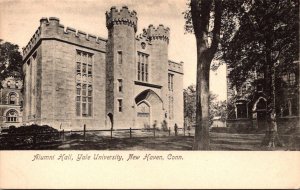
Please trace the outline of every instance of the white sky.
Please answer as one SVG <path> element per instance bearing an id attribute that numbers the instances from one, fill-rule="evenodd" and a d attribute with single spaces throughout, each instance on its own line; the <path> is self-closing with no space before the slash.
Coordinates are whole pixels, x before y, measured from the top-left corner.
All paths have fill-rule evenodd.
<path id="1" fill-rule="evenodd" d="M 184 25 L 185 21 L 183 17 L 182 13 L 187 7 L 186 0 L 131 0 L 76 0 L 0 0 L 0 38 L 7 41 L 17 44 L 21 47 L 25 47 L 39 25 L 39 21 L 41 17 L 49 17 L 53 16 L 59 18 L 61 24 L 81 30 L 88 33 L 107 38 L 107 30 L 105 24 L 105 13 L 112 6 L 117 6 L 118 10 L 123 5 L 127 5 L 130 11 L 134 9 L 137 13 L 138 19 L 138 29 L 137 34 L 141 33 L 143 28 L 147 28 L 151 23 L 155 26 L 162 24 L 169 27 L 171 34 L 169 46 L 169 59 L 176 61 L 184 61 L 184 88 L 191 84 L 196 84 L 196 46 L 195 39 L 193 34 L 184 34 Z M 226 100 L 226 68 L 223 64 L 216 72 L 211 72 L 211 76 L 210 91 L 218 95 L 219 100 Z"/>

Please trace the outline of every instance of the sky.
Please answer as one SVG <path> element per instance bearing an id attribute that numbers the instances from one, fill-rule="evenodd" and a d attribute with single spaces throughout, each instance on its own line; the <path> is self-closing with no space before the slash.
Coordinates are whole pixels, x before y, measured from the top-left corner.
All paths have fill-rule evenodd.
<path id="1" fill-rule="evenodd" d="M 26 45 L 38 27 L 40 18 L 45 17 L 58 17 L 61 24 L 83 31 L 87 33 L 102 37 L 107 39 L 107 31 L 105 23 L 105 12 L 109 10 L 111 6 L 115 6 L 119 9 L 124 5 L 128 6 L 129 10 L 136 10 L 138 18 L 138 29 L 137 34 L 141 33 L 143 28 L 147 28 L 151 23 L 155 26 L 162 24 L 170 29 L 169 59 L 177 62 L 184 61 L 184 79 L 183 83 L 185 88 L 190 85 L 196 83 L 196 44 L 194 35 L 189 33 L 185 35 L 184 26 L 185 21 L 183 17 L 182 12 L 187 9 L 187 0 L 147 0 L 143 1 L 139 0 L 73 0 L 0 0 L 0 38 L 4 40 L 19 45 L 21 49 Z M 210 78 L 210 91 L 218 95 L 218 100 L 226 100 L 226 65 L 221 65 L 216 72 L 211 71 Z"/>

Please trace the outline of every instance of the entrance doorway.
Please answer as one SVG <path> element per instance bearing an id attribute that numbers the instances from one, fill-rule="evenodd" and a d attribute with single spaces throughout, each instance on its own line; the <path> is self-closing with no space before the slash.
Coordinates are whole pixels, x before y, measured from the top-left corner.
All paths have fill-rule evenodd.
<path id="1" fill-rule="evenodd" d="M 161 98 L 152 90 L 151 89 L 147 89 L 138 94 L 135 99 L 136 107 L 136 119 L 135 126 L 139 128 L 144 128 L 153 127 L 151 126 L 155 123 L 153 122 L 161 123 L 164 116 L 163 103 Z"/>
<path id="2" fill-rule="evenodd" d="M 263 129 L 267 128 L 267 104 L 266 99 L 261 97 L 262 98 L 259 98 L 255 105 L 256 110 L 257 114 L 257 128 L 259 129 Z"/>
<path id="3" fill-rule="evenodd" d="M 143 126 L 145 128 L 149 128 L 150 126 L 150 107 L 146 102 L 142 102 L 137 105 L 137 125 L 139 126 Z"/>
<path id="4" fill-rule="evenodd" d="M 108 123 L 107 124 L 108 128 L 113 128 L 113 114 L 112 113 L 108 113 L 107 116 L 107 121 Z"/>

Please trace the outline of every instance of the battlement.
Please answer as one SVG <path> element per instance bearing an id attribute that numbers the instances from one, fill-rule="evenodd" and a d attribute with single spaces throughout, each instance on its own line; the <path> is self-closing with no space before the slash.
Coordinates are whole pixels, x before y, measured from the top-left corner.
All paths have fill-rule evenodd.
<path id="1" fill-rule="evenodd" d="M 141 33 L 137 35 L 136 36 L 136 40 L 140 42 L 138 43 L 145 43 L 149 45 L 152 45 L 150 39 L 148 38 L 147 31 L 146 29 L 143 29 L 143 33 Z"/>
<path id="2" fill-rule="evenodd" d="M 147 30 L 147 34 L 149 39 L 152 40 L 163 40 L 169 42 L 170 32 L 170 31 L 169 27 L 166 27 L 165 29 L 164 25 L 160 24 L 156 29 L 153 25 L 149 25 L 148 29 Z"/>
<path id="3" fill-rule="evenodd" d="M 45 17 L 44 17 L 40 19 L 40 25 L 28 43 L 23 49 L 23 58 L 25 59 L 35 46 L 38 43 L 43 39 L 57 39 L 65 41 L 76 44 L 83 45 L 90 48 L 97 49 L 103 51 L 105 51 L 106 42 L 107 40 L 103 38 L 90 34 L 84 32 L 70 27 L 65 27 L 64 25 L 60 24 L 60 20 L 58 18 L 54 17 L 49 17 L 49 19 Z"/>
<path id="4" fill-rule="evenodd" d="M 113 25 L 122 25 L 120 24 L 127 25 L 133 27 L 135 32 L 137 31 L 137 20 L 138 20 L 136 11 L 129 11 L 127 6 L 123 6 L 120 10 L 120 12 L 114 5 L 109 12 L 106 12 L 106 25 L 109 30 Z"/>
<path id="5" fill-rule="evenodd" d="M 174 61 L 168 60 L 168 70 L 171 71 L 176 72 L 182 74 L 183 74 L 183 67 L 184 63 L 182 61 L 178 63 Z"/>
<path id="6" fill-rule="evenodd" d="M 6 88 L 17 89 L 21 89 L 23 87 L 23 83 L 21 79 L 13 77 L 14 76 L 10 76 L 6 78 L 2 81 L 1 82 L 3 87 Z"/>

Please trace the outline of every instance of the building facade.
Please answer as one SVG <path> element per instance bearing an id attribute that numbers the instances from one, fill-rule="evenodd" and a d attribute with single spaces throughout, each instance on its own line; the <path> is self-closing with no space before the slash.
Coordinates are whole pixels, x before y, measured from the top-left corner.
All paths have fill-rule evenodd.
<path id="1" fill-rule="evenodd" d="M 138 128 L 148 127 L 157 124 L 157 128 L 161 123 L 166 122 L 171 126 L 175 124 L 183 126 L 183 62 L 175 62 L 168 59 L 168 48 L 170 33 L 170 29 L 161 25 L 157 27 L 151 25 L 141 33 L 137 35 L 137 12 L 129 11 L 127 6 L 123 6 L 119 11 L 114 6 L 106 14 L 106 25 L 108 32 L 108 39 L 101 38 L 69 27 L 64 27 L 56 17 L 44 18 L 40 19 L 40 25 L 28 44 L 23 50 L 24 71 L 25 75 L 24 92 L 24 112 L 23 116 L 24 122 L 33 122 L 41 125 L 47 124 L 56 128 L 65 129 L 81 128 L 85 124 L 90 128 L 127 128 L 131 127 Z"/>
<path id="2" fill-rule="evenodd" d="M 240 87 L 232 87 L 230 79 L 227 76 L 227 95 L 228 109 L 227 127 L 243 128 L 266 129 L 267 125 L 267 114 L 269 114 L 267 107 L 267 101 L 266 90 L 272 90 L 270 86 L 266 86 L 264 73 L 257 71 L 253 71 L 252 76 Z M 282 71 L 277 68 L 275 75 L 275 103 L 277 119 L 277 124 L 280 130 L 287 130 L 299 126 L 299 61 L 290 62 L 290 71 Z M 228 74 L 230 71 L 227 71 Z"/>
<path id="3" fill-rule="evenodd" d="M 17 127 L 21 125 L 22 123 L 22 112 L 21 108 L 23 103 L 23 100 L 21 91 L 23 83 L 22 80 L 17 79 L 13 77 L 9 77 L 2 81 L 2 85 L 3 87 L 0 91 L 0 128 L 3 129 L 8 128 L 12 126 Z"/>

